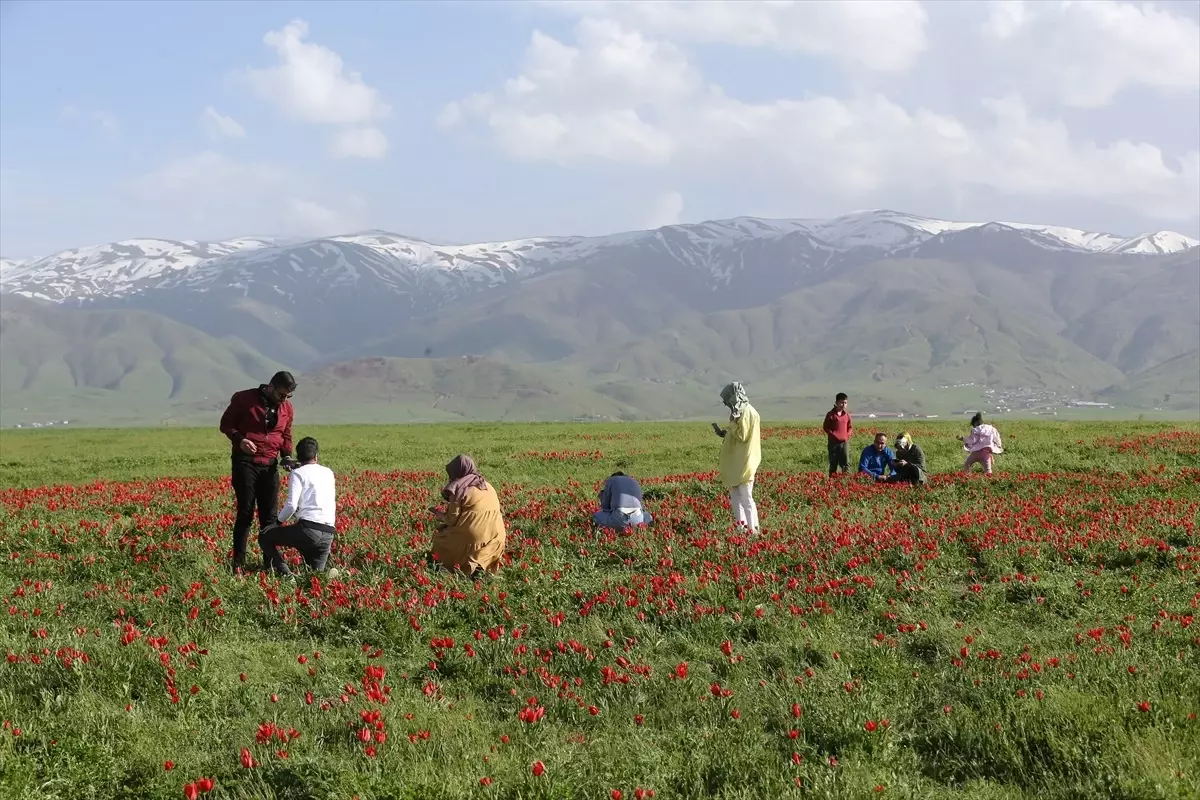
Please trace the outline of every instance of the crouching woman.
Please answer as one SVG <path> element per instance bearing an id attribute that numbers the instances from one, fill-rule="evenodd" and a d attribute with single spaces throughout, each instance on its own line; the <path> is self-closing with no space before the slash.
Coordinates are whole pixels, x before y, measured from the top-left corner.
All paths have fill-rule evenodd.
<path id="1" fill-rule="evenodd" d="M 925 484 L 928 480 L 924 454 L 908 432 L 902 432 L 896 440 L 895 457 L 891 466 L 892 472 L 887 481 L 893 483 Z"/>
<path id="2" fill-rule="evenodd" d="M 445 512 L 435 509 L 430 509 L 441 524 L 434 534 L 431 555 L 434 562 L 447 569 L 471 576 L 477 572 L 498 573 L 505 548 L 506 528 L 498 496 L 495 490 L 478 471 L 471 456 L 459 454 L 446 465 L 448 481 L 442 491 L 442 498 L 448 503 Z"/>

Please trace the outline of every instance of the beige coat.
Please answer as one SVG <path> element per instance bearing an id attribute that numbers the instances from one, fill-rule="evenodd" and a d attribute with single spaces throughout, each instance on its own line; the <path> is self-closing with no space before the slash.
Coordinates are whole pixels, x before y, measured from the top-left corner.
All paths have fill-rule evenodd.
<path id="1" fill-rule="evenodd" d="M 506 529 L 497 493 L 490 483 L 481 488 L 473 487 L 468 490 L 463 503 L 449 502 L 445 516 L 445 525 L 434 533 L 432 550 L 435 560 L 446 568 L 470 575 L 478 568 L 497 574 L 505 548 Z"/>

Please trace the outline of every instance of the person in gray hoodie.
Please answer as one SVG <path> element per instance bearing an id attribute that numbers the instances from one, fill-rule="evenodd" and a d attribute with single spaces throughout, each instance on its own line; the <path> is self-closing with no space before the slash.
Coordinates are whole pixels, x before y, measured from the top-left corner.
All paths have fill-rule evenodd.
<path id="1" fill-rule="evenodd" d="M 644 509 L 642 490 L 637 480 L 621 471 L 616 471 L 606 481 L 599 497 L 601 509 L 593 514 L 593 522 L 596 526 L 604 528 L 621 529 L 642 524 L 650 525 L 653 521 L 651 514 Z"/>

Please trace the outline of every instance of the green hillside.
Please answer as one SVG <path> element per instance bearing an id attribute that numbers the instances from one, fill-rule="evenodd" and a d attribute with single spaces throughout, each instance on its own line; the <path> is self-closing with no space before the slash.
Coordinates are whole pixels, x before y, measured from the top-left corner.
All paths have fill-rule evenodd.
<path id="1" fill-rule="evenodd" d="M 682 289 L 684 282 L 674 283 L 655 272 L 641 272 L 631 263 L 618 262 L 557 269 L 485 295 L 468 299 L 435 313 L 401 323 L 393 335 L 365 345 L 358 351 L 368 355 L 420 357 L 428 350 L 435 356 L 485 354 L 511 361 L 543 362 L 564 359 L 598 342 L 617 342 L 656 331 L 667 321 L 692 310 L 695 302 Z M 339 355 L 351 358 L 351 350 Z"/>
<path id="2" fill-rule="evenodd" d="M 578 417 L 639 418 L 639 409 L 575 381 L 567 372 L 547 367 L 507 364 L 491 358 L 461 357 L 442 359 L 367 358 L 344 362 L 301 376 L 296 402 L 305 406 L 307 416 L 315 421 L 429 422 L 474 419 L 525 421 L 568 419 Z"/>
<path id="3" fill-rule="evenodd" d="M 180 417 L 228 400 L 229 393 L 261 381 L 283 367 L 234 338 L 220 340 L 162 316 L 144 312 L 65 309 L 13 296 L 5 296 L 0 307 L 0 403 L 4 425 L 49 420 L 155 421 Z"/>
<path id="4" fill-rule="evenodd" d="M 1151 406 L 1175 412 L 1191 412 L 1194 419 L 1200 416 L 1200 357 L 1200 349 L 1192 351 L 1136 374 L 1102 392 L 1101 399 L 1127 406 Z"/>
<path id="5" fill-rule="evenodd" d="M 902 387 L 973 382 L 1011 386 L 1080 387 L 1090 392 L 1123 380 L 1125 373 L 1060 336 L 1055 324 L 1036 310 L 1027 314 L 1019 297 L 1006 298 L 994 290 L 986 297 L 972 276 L 954 265 L 925 261 L 867 265 L 816 286 L 798 290 L 769 305 L 751 309 L 686 315 L 650 337 L 627 341 L 623 346 L 594 348 L 580 355 L 593 375 L 684 378 L 697 375 L 769 377 L 774 383 L 788 377 L 795 383 L 876 383 Z M 1023 294 L 1023 287 L 1015 282 L 1010 288 Z"/>
<path id="6" fill-rule="evenodd" d="M 721 415 L 716 393 L 729 380 L 744 381 L 764 414 L 793 418 L 821 413 L 838 390 L 852 393 L 857 409 L 941 416 L 965 409 L 1053 410 L 1069 398 L 1108 402 L 1132 412 L 1186 414 L 1200 409 L 1200 299 L 1196 257 L 1067 259 L 1054 262 L 1035 249 L 1030 261 L 932 257 L 876 261 L 792 280 L 775 273 L 776 285 L 796 287 L 769 297 L 745 283 L 701 290 L 686 270 L 648 269 L 637 258 L 601 260 L 559 268 L 417 318 L 399 316 L 390 336 L 330 355 L 299 336 L 296 318 L 261 302 L 244 301 L 230 312 L 255 319 L 248 335 L 272 352 L 288 352 L 290 365 L 323 365 L 297 372 L 302 385 L 297 399 L 311 419 L 325 422 L 610 419 L 695 419 Z M 260 383 L 281 366 L 236 338 L 215 338 L 187 325 L 149 312 L 71 310 L 5 294 L 0 316 L 3 424 L 68 419 L 86 424 L 211 423 L 233 391 Z"/>

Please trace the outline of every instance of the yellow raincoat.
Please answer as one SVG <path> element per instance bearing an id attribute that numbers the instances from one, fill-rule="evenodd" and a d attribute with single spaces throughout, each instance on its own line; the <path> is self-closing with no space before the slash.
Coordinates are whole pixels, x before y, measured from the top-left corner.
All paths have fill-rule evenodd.
<path id="1" fill-rule="evenodd" d="M 728 489 L 745 484 L 753 480 L 761 461 L 760 430 L 760 416 L 751 404 L 745 403 L 738 419 L 731 421 L 722 442 L 719 455 L 719 472 L 723 485 Z"/>

